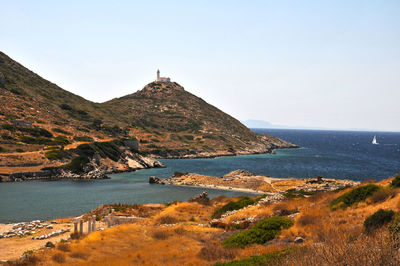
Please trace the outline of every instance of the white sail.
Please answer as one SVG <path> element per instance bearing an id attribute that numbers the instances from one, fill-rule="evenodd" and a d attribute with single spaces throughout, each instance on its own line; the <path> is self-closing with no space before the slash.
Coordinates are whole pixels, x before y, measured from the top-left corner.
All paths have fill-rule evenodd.
<path id="1" fill-rule="evenodd" d="M 376 135 L 375 135 L 372 141 L 372 144 L 376 144 L 375 145 L 379 144 L 376 139 Z"/>

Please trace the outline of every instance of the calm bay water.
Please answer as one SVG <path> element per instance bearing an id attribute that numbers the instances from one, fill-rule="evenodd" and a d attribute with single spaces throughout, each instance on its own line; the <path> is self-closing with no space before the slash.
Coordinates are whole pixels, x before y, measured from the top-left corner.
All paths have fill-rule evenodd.
<path id="1" fill-rule="evenodd" d="M 233 196 L 246 194 L 232 191 L 184 187 L 178 187 L 147 184 L 149 176 L 168 177 L 175 171 L 188 172 L 193 172 L 210 175 L 221 176 L 233 170 L 244 169 L 254 173 L 278 177 L 312 177 L 318 175 L 326 177 L 359 180 L 368 178 L 381 179 L 389 177 L 400 171 L 400 133 L 376 132 L 317 131 L 305 130 L 268 130 L 254 129 L 259 133 L 265 133 L 276 136 L 300 145 L 301 149 L 276 150 L 276 154 L 236 156 L 211 159 L 199 159 L 181 160 L 169 159 L 161 160 L 168 167 L 163 169 L 150 169 L 112 175 L 110 180 L 64 181 L 35 181 L 16 183 L 0 183 L 0 223 L 4 223 L 37 219 L 50 219 L 59 217 L 76 216 L 91 210 L 101 204 L 114 203 L 162 203 L 177 200 L 185 200 L 205 190 L 213 197 L 220 195 Z M 381 145 L 372 145 L 371 141 L 375 133 Z"/>

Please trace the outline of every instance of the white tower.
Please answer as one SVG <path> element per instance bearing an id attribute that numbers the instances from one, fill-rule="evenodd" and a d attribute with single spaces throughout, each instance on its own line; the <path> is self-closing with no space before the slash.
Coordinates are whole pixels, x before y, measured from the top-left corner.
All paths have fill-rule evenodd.
<path id="1" fill-rule="evenodd" d="M 160 79 L 160 72 L 161 71 L 157 70 L 157 81 L 161 80 Z"/>

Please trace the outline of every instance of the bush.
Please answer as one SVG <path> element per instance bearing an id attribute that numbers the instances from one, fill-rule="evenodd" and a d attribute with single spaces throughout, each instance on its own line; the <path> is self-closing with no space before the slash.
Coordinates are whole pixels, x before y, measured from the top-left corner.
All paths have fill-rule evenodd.
<path id="1" fill-rule="evenodd" d="M 164 240 L 168 238 L 169 238 L 170 234 L 167 231 L 163 230 L 157 230 L 153 232 L 152 237 L 155 239 L 160 240 Z"/>
<path id="2" fill-rule="evenodd" d="M 14 125 L 8 124 L 2 124 L 1 126 L 0 124 L 0 129 L 2 129 L 7 130 L 11 132 L 15 132 L 16 131 L 16 127 Z"/>
<path id="3" fill-rule="evenodd" d="M 390 210 L 386 210 L 380 209 L 373 214 L 367 217 L 364 222 L 364 227 L 366 232 L 369 233 L 377 229 L 390 222 L 393 218 L 395 214 L 394 211 Z"/>
<path id="4" fill-rule="evenodd" d="M 3 147 L 0 146 L 0 152 L 6 152 L 7 150 Z"/>
<path id="5" fill-rule="evenodd" d="M 331 200 L 330 206 L 332 210 L 336 210 L 336 209 L 340 208 L 344 209 L 353 205 L 359 202 L 365 201 L 365 200 L 373 194 L 380 189 L 380 187 L 376 185 L 372 184 L 368 184 L 368 185 L 361 186 L 353 189 L 343 194 L 332 201 Z"/>
<path id="6" fill-rule="evenodd" d="M 65 136 L 58 136 L 52 141 L 51 141 L 50 145 L 66 145 L 71 144 L 71 141 Z"/>
<path id="7" fill-rule="evenodd" d="M 57 245 L 57 249 L 61 251 L 67 252 L 70 251 L 70 246 L 68 244 L 64 243 L 60 243 Z"/>
<path id="8" fill-rule="evenodd" d="M 52 260 L 58 263 L 64 263 L 65 261 L 65 256 L 61 253 L 57 253 L 52 256 Z"/>
<path id="9" fill-rule="evenodd" d="M 399 175 L 398 173 L 392 181 L 390 185 L 392 186 L 390 187 L 400 187 L 400 172 Z"/>
<path id="10" fill-rule="evenodd" d="M 73 109 L 70 105 L 66 104 L 61 104 L 60 107 L 61 109 L 69 111 L 73 110 Z"/>
<path id="11" fill-rule="evenodd" d="M 282 229 L 287 229 L 293 225 L 293 221 L 287 218 L 281 217 L 271 217 L 260 221 L 257 223 L 250 229 L 236 233 L 224 241 L 223 244 L 225 246 L 232 246 L 244 248 L 245 246 L 256 243 L 258 244 L 262 244 L 275 238 L 280 233 Z"/>
<path id="12" fill-rule="evenodd" d="M 28 144 L 39 144 L 50 145 L 52 142 L 52 140 L 48 138 L 42 137 L 34 137 L 26 136 L 23 136 L 19 137 L 18 141 Z"/>
<path id="13" fill-rule="evenodd" d="M 240 209 L 252 204 L 253 204 L 257 201 L 251 199 L 247 197 L 245 197 L 235 202 L 230 202 L 222 207 L 218 209 L 212 214 L 211 218 L 220 218 L 222 214 L 226 213 L 226 212 Z"/>
<path id="14" fill-rule="evenodd" d="M 52 128 L 52 131 L 55 132 L 67 135 L 71 135 L 71 133 L 62 129 L 56 128 Z"/>
<path id="15" fill-rule="evenodd" d="M 216 243 L 212 243 L 208 245 L 203 247 L 198 254 L 197 257 L 204 260 L 210 261 L 214 261 L 224 259 L 231 259 L 235 258 L 235 250 L 231 248 L 223 248 L 218 244 Z"/>
<path id="16" fill-rule="evenodd" d="M 191 135 L 183 135 L 183 137 L 187 140 L 192 140 L 195 138 Z"/>
<path id="17" fill-rule="evenodd" d="M 50 160 L 60 160 L 67 157 L 67 156 L 66 152 L 58 149 L 52 149 L 54 150 L 50 150 L 45 153 L 45 157 Z"/>
<path id="18" fill-rule="evenodd" d="M 86 156 L 79 156 L 75 158 L 70 162 L 70 163 L 65 166 L 66 169 L 76 174 L 79 174 L 83 172 L 83 169 L 89 161 L 88 157 Z"/>
<path id="19" fill-rule="evenodd" d="M 52 138 L 53 136 L 53 134 L 45 129 L 43 128 L 36 127 L 34 128 L 28 128 L 18 127 L 17 130 L 28 134 L 34 137 L 39 137 Z"/>
<path id="20" fill-rule="evenodd" d="M 25 151 L 24 150 L 20 148 L 17 148 L 16 151 L 17 152 L 21 153 Z"/>
<path id="21" fill-rule="evenodd" d="M 73 140 L 74 139 L 76 141 L 89 142 L 93 142 L 94 140 L 92 137 L 88 136 L 74 136 Z"/>
<path id="22" fill-rule="evenodd" d="M 168 215 L 164 215 L 166 216 L 162 216 L 157 219 L 157 222 L 160 224 L 175 224 L 179 221 L 176 218 Z"/>

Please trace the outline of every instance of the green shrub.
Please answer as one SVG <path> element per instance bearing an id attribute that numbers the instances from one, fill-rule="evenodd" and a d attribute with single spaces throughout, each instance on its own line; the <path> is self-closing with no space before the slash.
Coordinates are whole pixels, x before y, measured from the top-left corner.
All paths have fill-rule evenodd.
<path id="1" fill-rule="evenodd" d="M 192 135 L 183 135 L 183 137 L 187 140 L 193 140 L 194 138 L 194 136 Z"/>
<path id="2" fill-rule="evenodd" d="M 216 266 L 249 266 L 270 265 L 274 265 L 281 260 L 287 256 L 295 250 L 295 248 L 289 248 L 283 250 L 271 252 L 265 254 L 253 256 L 239 260 L 236 260 L 228 262 L 222 262 L 214 264 Z"/>
<path id="3" fill-rule="evenodd" d="M 366 232 L 369 233 L 376 229 L 377 229 L 390 222 L 393 218 L 395 214 L 394 211 L 390 210 L 386 210 L 380 209 L 373 214 L 367 217 L 364 222 L 364 227 Z"/>
<path id="4" fill-rule="evenodd" d="M 220 218 L 222 214 L 227 213 L 225 212 L 241 209 L 247 206 L 255 203 L 256 201 L 251 199 L 247 197 L 245 197 L 235 202 L 230 202 L 218 209 L 212 214 L 211 218 Z"/>
<path id="5" fill-rule="evenodd" d="M 51 141 L 50 145 L 67 145 L 71 143 L 71 141 L 65 136 L 60 136 L 62 135 L 58 136 L 52 141 Z"/>
<path id="6" fill-rule="evenodd" d="M 21 153 L 25 151 L 24 150 L 20 148 L 17 148 L 16 151 L 17 152 Z"/>
<path id="7" fill-rule="evenodd" d="M 392 186 L 390 187 L 400 187 L 400 172 L 399 175 L 398 173 L 392 181 L 390 185 Z"/>
<path id="8" fill-rule="evenodd" d="M 52 141 L 51 139 L 42 137 L 34 137 L 26 136 L 22 136 L 20 137 L 19 137 L 18 141 L 28 144 L 42 144 L 49 145 Z"/>
<path id="9" fill-rule="evenodd" d="M 0 152 L 6 152 L 7 150 L 3 147 L 0 146 Z"/>
<path id="10" fill-rule="evenodd" d="M 53 136 L 53 134 L 45 129 L 37 127 L 33 128 L 28 128 L 18 127 L 17 129 L 18 131 L 26 133 L 34 137 L 39 137 L 52 138 Z"/>
<path id="11" fill-rule="evenodd" d="M 74 136 L 73 140 L 74 139 L 76 141 L 89 142 L 93 142 L 94 140 L 92 137 L 88 136 Z"/>
<path id="12" fill-rule="evenodd" d="M 73 110 L 73 109 L 70 105 L 66 104 L 61 104 L 60 107 L 61 109 L 69 111 Z"/>
<path id="13" fill-rule="evenodd" d="M 50 150 L 45 153 L 45 157 L 49 159 L 50 160 L 60 160 L 67 157 L 67 155 L 65 151 L 57 149 L 52 149 L 54 150 Z"/>
<path id="14" fill-rule="evenodd" d="M 75 157 L 70 163 L 65 166 L 66 169 L 71 171 L 72 173 L 79 174 L 83 172 L 83 168 L 85 167 L 88 162 L 89 164 L 89 158 L 86 156 L 77 156 L 79 157 Z"/>
<path id="15" fill-rule="evenodd" d="M 281 217 L 271 217 L 260 221 L 251 228 L 247 230 L 241 231 L 233 235 L 227 239 L 223 242 L 223 246 L 230 246 L 239 247 L 243 248 L 244 247 L 255 243 L 262 244 L 275 238 L 280 233 L 282 229 L 287 229 L 293 225 L 293 221 L 287 218 Z"/>
<path id="16" fill-rule="evenodd" d="M 374 193 L 380 189 L 380 187 L 376 185 L 372 184 L 367 184 L 369 185 L 364 185 L 353 189 L 348 192 L 345 193 L 333 200 L 330 204 L 331 209 L 334 210 L 340 208 L 344 209 L 353 205 L 359 202 L 360 202 L 364 201 Z"/>
<path id="17" fill-rule="evenodd" d="M 0 136 L 5 140 L 14 140 L 14 138 L 8 134 L 6 133 L 4 133 Z"/>
<path id="18" fill-rule="evenodd" d="M 67 135 L 71 135 L 71 133 L 62 129 L 56 128 L 52 128 L 52 131 L 55 132 Z"/>
<path id="19" fill-rule="evenodd" d="M 11 131 L 9 132 L 13 132 L 16 131 L 16 127 L 14 125 L 8 124 L 2 124 L 1 126 L 0 124 L 0 128 L 6 130 Z"/>

